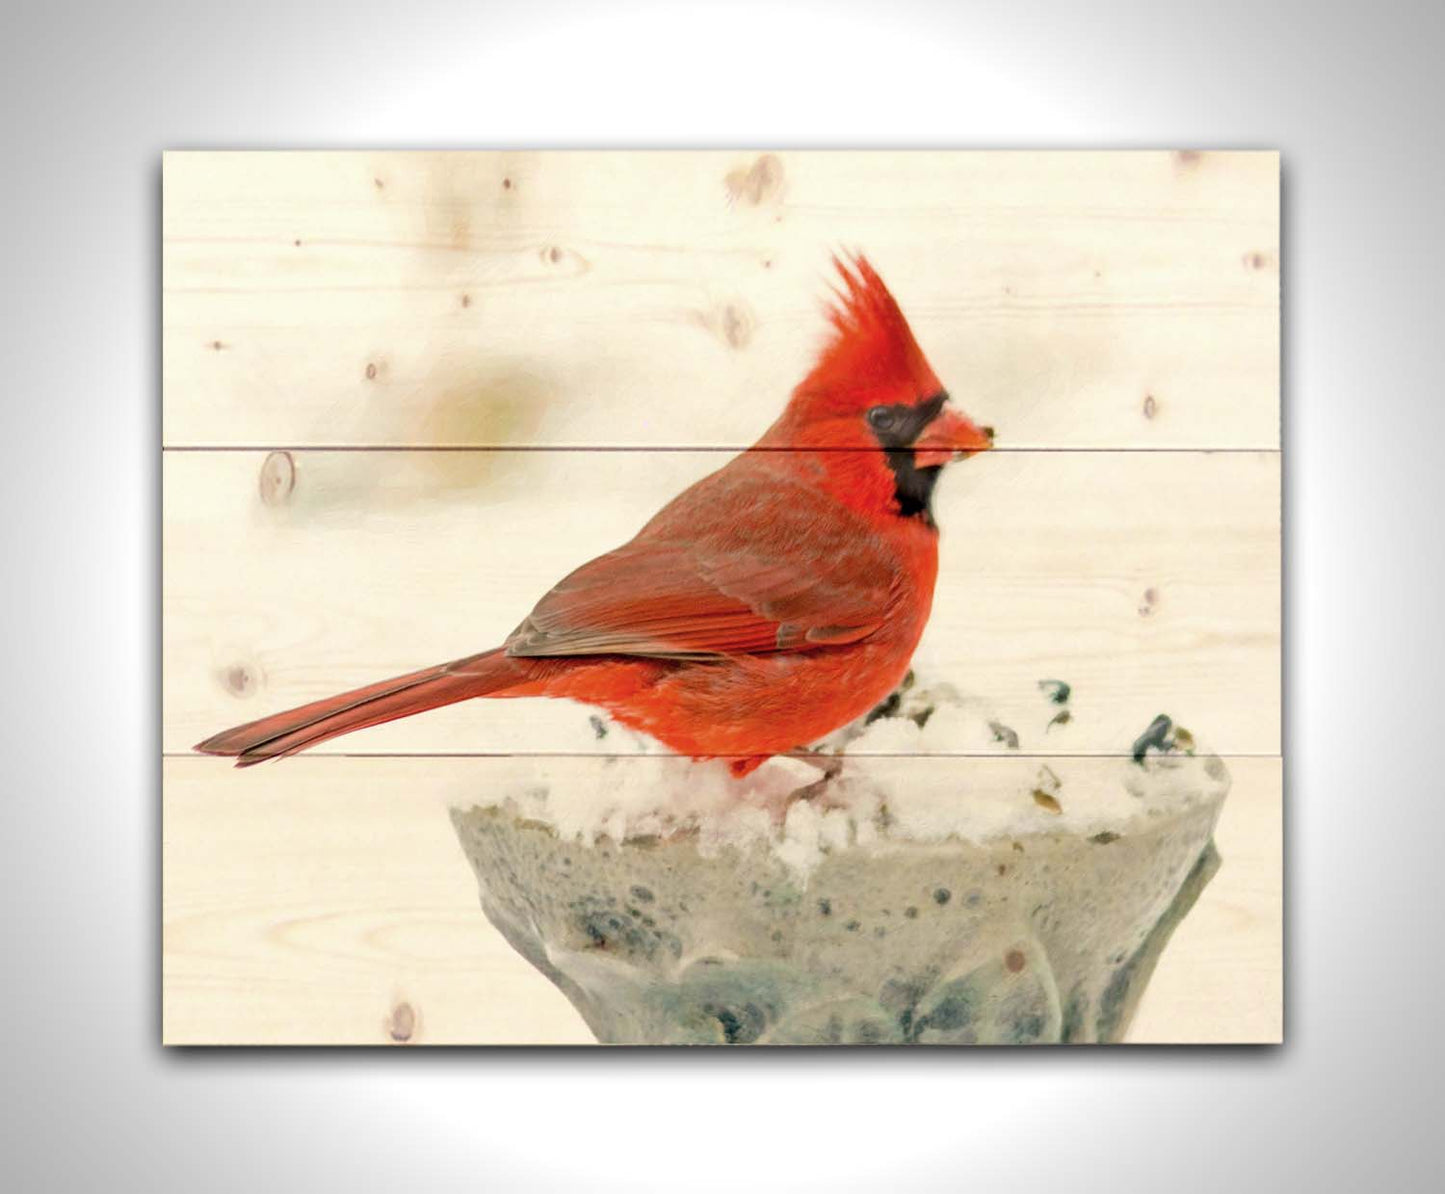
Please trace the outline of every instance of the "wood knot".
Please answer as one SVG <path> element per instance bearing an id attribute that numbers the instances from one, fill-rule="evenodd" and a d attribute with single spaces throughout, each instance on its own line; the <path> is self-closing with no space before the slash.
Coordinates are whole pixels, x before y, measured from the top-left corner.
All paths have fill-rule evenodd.
<path id="1" fill-rule="evenodd" d="M 383 190 L 385 185 L 383 180 L 379 177 L 374 177 L 372 181 L 375 188 L 377 191 Z"/>
<path id="2" fill-rule="evenodd" d="M 1005 966 L 1010 973 L 1019 973 L 1024 969 L 1026 961 L 1024 953 L 1019 949 L 1015 948 L 1008 951 L 1005 956 Z"/>
<path id="3" fill-rule="evenodd" d="M 1244 254 L 1243 263 L 1246 269 L 1253 271 L 1265 271 L 1276 267 L 1276 259 L 1273 253 L 1255 250 Z"/>
<path id="4" fill-rule="evenodd" d="M 755 321 L 748 306 L 740 300 L 730 300 L 709 311 L 692 313 L 691 317 L 694 322 L 718 337 L 729 348 L 740 351 L 751 342 L 755 326 Z"/>
<path id="5" fill-rule="evenodd" d="M 413 1038 L 417 1025 L 417 1015 L 412 1005 L 406 1001 L 400 1001 L 391 1011 L 386 1021 L 385 1032 L 392 1042 L 402 1044 L 409 1043 Z"/>
<path id="6" fill-rule="evenodd" d="M 1154 587 L 1149 587 L 1144 591 L 1141 603 L 1138 608 L 1138 614 L 1142 617 L 1148 617 L 1154 613 L 1158 603 L 1158 593 Z"/>
<path id="7" fill-rule="evenodd" d="M 576 277 L 589 271 L 590 263 L 578 252 L 556 244 L 543 245 L 538 251 L 538 256 L 543 265 L 550 271 L 554 271 L 570 277 Z"/>
<path id="8" fill-rule="evenodd" d="M 460 297 L 460 306 L 464 309 L 469 308 L 472 302 L 470 294 L 464 293 Z"/>
<path id="9" fill-rule="evenodd" d="M 776 154 L 766 153 L 761 155 L 746 168 L 740 167 L 727 174 L 725 182 L 730 202 L 740 202 L 754 207 L 780 198 L 784 185 L 784 167 L 781 159 Z"/>
<path id="10" fill-rule="evenodd" d="M 1151 420 L 1155 418 L 1158 410 L 1158 402 L 1152 394 L 1146 394 L 1142 407 L 1142 412 L 1145 418 Z"/>
<path id="11" fill-rule="evenodd" d="M 1184 168 L 1191 168 L 1198 165 L 1202 158 L 1202 152 L 1197 150 L 1177 150 L 1172 155 L 1176 166 Z"/>
<path id="12" fill-rule="evenodd" d="M 511 191 L 514 187 L 513 180 L 509 176 L 503 178 L 501 184 L 503 191 Z"/>
<path id="13" fill-rule="evenodd" d="M 209 343 L 209 347 L 215 352 L 219 352 L 225 349 L 226 347 L 225 343 L 219 339 L 215 339 Z"/>
<path id="14" fill-rule="evenodd" d="M 288 451 L 273 451 L 267 455 L 261 467 L 259 477 L 259 493 L 264 504 L 275 507 L 287 503 L 295 487 L 295 467 L 293 458 Z"/>
<path id="15" fill-rule="evenodd" d="M 374 381 L 378 375 L 378 365 L 374 362 L 368 362 L 365 368 L 364 373 L 367 380 Z"/>
<path id="16" fill-rule="evenodd" d="M 717 320 L 719 334 L 727 345 L 735 350 L 740 350 L 746 347 L 752 338 L 753 328 L 753 319 L 747 308 L 740 303 L 732 302 L 724 305 L 718 315 Z"/>
<path id="17" fill-rule="evenodd" d="M 254 694 L 260 687 L 261 679 L 258 669 L 249 663 L 239 662 L 223 669 L 220 674 L 222 686 L 232 695 L 238 698 L 246 698 Z"/>

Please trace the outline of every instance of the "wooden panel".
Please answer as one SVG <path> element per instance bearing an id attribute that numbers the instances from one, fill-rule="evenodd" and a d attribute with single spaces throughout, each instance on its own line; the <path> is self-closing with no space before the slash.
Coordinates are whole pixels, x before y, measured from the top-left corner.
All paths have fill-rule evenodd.
<path id="1" fill-rule="evenodd" d="M 1283 1041 L 1283 855 L 1282 766 L 1280 760 L 1233 760 L 1228 761 L 1235 782 L 1215 834 L 1224 864 L 1199 901 L 1179 925 L 1144 995 L 1129 1033 L 1130 1043 L 1277 1043 Z"/>
<path id="2" fill-rule="evenodd" d="M 444 810 L 494 788 L 515 764 L 499 759 L 331 759 L 303 757 L 274 768 L 237 773 L 217 759 L 173 759 L 165 761 L 163 988 L 166 1043 L 387 1043 L 401 1036 L 417 1043 L 590 1043 L 592 1037 L 564 997 L 506 944 L 481 913 L 473 878 Z M 1238 1042 L 1277 1041 L 1281 1025 L 1280 763 L 1272 759 L 1231 759 L 1233 785 L 1216 833 L 1224 864 L 1165 952 L 1129 1037 L 1131 1041 Z M 998 765 L 990 760 L 969 760 L 970 768 Z"/>
<path id="3" fill-rule="evenodd" d="M 820 342 L 828 253 L 841 246 L 865 250 L 894 288 L 935 367 L 965 410 L 997 428 L 1002 449 L 952 471 L 939 496 L 943 572 L 919 668 L 985 700 L 1034 753 L 1117 755 L 1162 711 L 1228 758 L 1236 781 L 1217 834 L 1226 864 L 1167 951 L 1133 1028 L 1134 1041 L 1264 1041 L 1280 1037 L 1279 656 L 1278 156 L 1267 153 L 738 153 L 168 154 L 164 182 L 164 750 L 180 754 L 206 734 L 262 713 L 498 643 L 554 580 L 630 535 L 667 499 L 727 458 L 715 449 L 745 446 L 774 418 Z M 516 772 L 517 760 L 479 755 L 633 750 L 618 734 L 599 743 L 579 706 L 531 701 L 470 703 L 335 741 L 321 754 L 238 774 L 220 759 L 165 760 L 165 1037 L 177 1042 L 590 1041 L 573 1008 L 490 929 L 443 809 Z M 1042 679 L 1069 681 L 1071 724 L 1049 730 Z"/>
<path id="4" fill-rule="evenodd" d="M 164 184 L 164 434 L 166 445 L 747 445 L 773 420 L 819 342 L 827 255 L 840 245 L 864 249 L 893 286 L 936 370 L 963 405 L 1011 446 L 1278 447 L 1278 156 L 1272 153 L 725 153 L 167 154 Z"/>
<path id="5" fill-rule="evenodd" d="M 500 642 L 550 585 L 584 560 L 629 538 L 666 499 L 726 459 L 717 452 L 302 452 L 292 457 L 210 451 L 167 453 L 164 464 L 164 749 L 178 752 L 223 727 L 366 682 L 483 649 Z M 1024 749 L 1055 753 L 1120 753 L 1161 710 L 1192 729 L 1219 754 L 1275 754 L 1279 748 L 1279 456 L 1274 453 L 1019 453 L 988 453 L 954 469 L 941 485 L 942 563 L 934 613 L 917 661 L 927 671 L 987 700 L 1025 736 Z M 624 750 L 615 736 L 599 745 L 586 727 L 586 710 L 562 701 L 471 702 L 349 736 L 322 749 L 350 753 Z M 1072 684 L 1071 725 L 1033 736 L 1051 714 L 1037 683 L 1049 677 Z"/>

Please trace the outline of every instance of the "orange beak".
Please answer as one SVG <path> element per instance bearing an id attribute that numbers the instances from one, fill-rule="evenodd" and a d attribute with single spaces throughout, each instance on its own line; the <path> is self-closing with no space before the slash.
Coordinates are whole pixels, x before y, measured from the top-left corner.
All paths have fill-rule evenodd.
<path id="1" fill-rule="evenodd" d="M 913 445 L 915 465 L 920 468 L 941 466 L 955 459 L 961 459 L 990 448 L 993 443 L 994 433 L 992 427 L 980 427 L 965 415 L 946 405 L 939 415 L 930 423 Z"/>

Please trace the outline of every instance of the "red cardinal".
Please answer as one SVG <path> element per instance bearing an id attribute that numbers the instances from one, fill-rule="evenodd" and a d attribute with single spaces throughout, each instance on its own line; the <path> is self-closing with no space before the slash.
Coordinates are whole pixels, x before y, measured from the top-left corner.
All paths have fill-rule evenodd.
<path id="1" fill-rule="evenodd" d="M 631 542 L 580 567 L 548 592 L 501 647 L 285 711 L 217 734 L 195 747 L 200 752 L 237 757 L 239 767 L 298 752 L 336 736 L 470 698 L 567 697 L 601 707 L 622 722 L 693 758 L 730 757 L 733 773 L 744 776 L 772 755 L 796 750 L 865 714 L 901 682 L 929 615 L 937 570 L 937 531 L 930 495 L 945 462 L 988 448 L 993 435 L 953 408 L 889 291 L 867 260 L 837 263 L 843 285 L 829 314 L 834 335 L 778 420 L 754 446 L 668 503 Z"/>

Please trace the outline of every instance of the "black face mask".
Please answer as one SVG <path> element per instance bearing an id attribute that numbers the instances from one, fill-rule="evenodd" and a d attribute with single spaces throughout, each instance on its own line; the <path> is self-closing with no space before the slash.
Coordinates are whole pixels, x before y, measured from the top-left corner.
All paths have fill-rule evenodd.
<path id="1" fill-rule="evenodd" d="M 920 518 L 929 526 L 935 526 L 931 508 L 931 498 L 942 466 L 917 467 L 912 445 L 940 413 L 949 396 L 942 391 L 918 405 L 897 404 L 871 408 L 866 415 L 869 426 L 885 452 L 886 459 L 895 480 L 895 499 L 901 517 Z"/>

